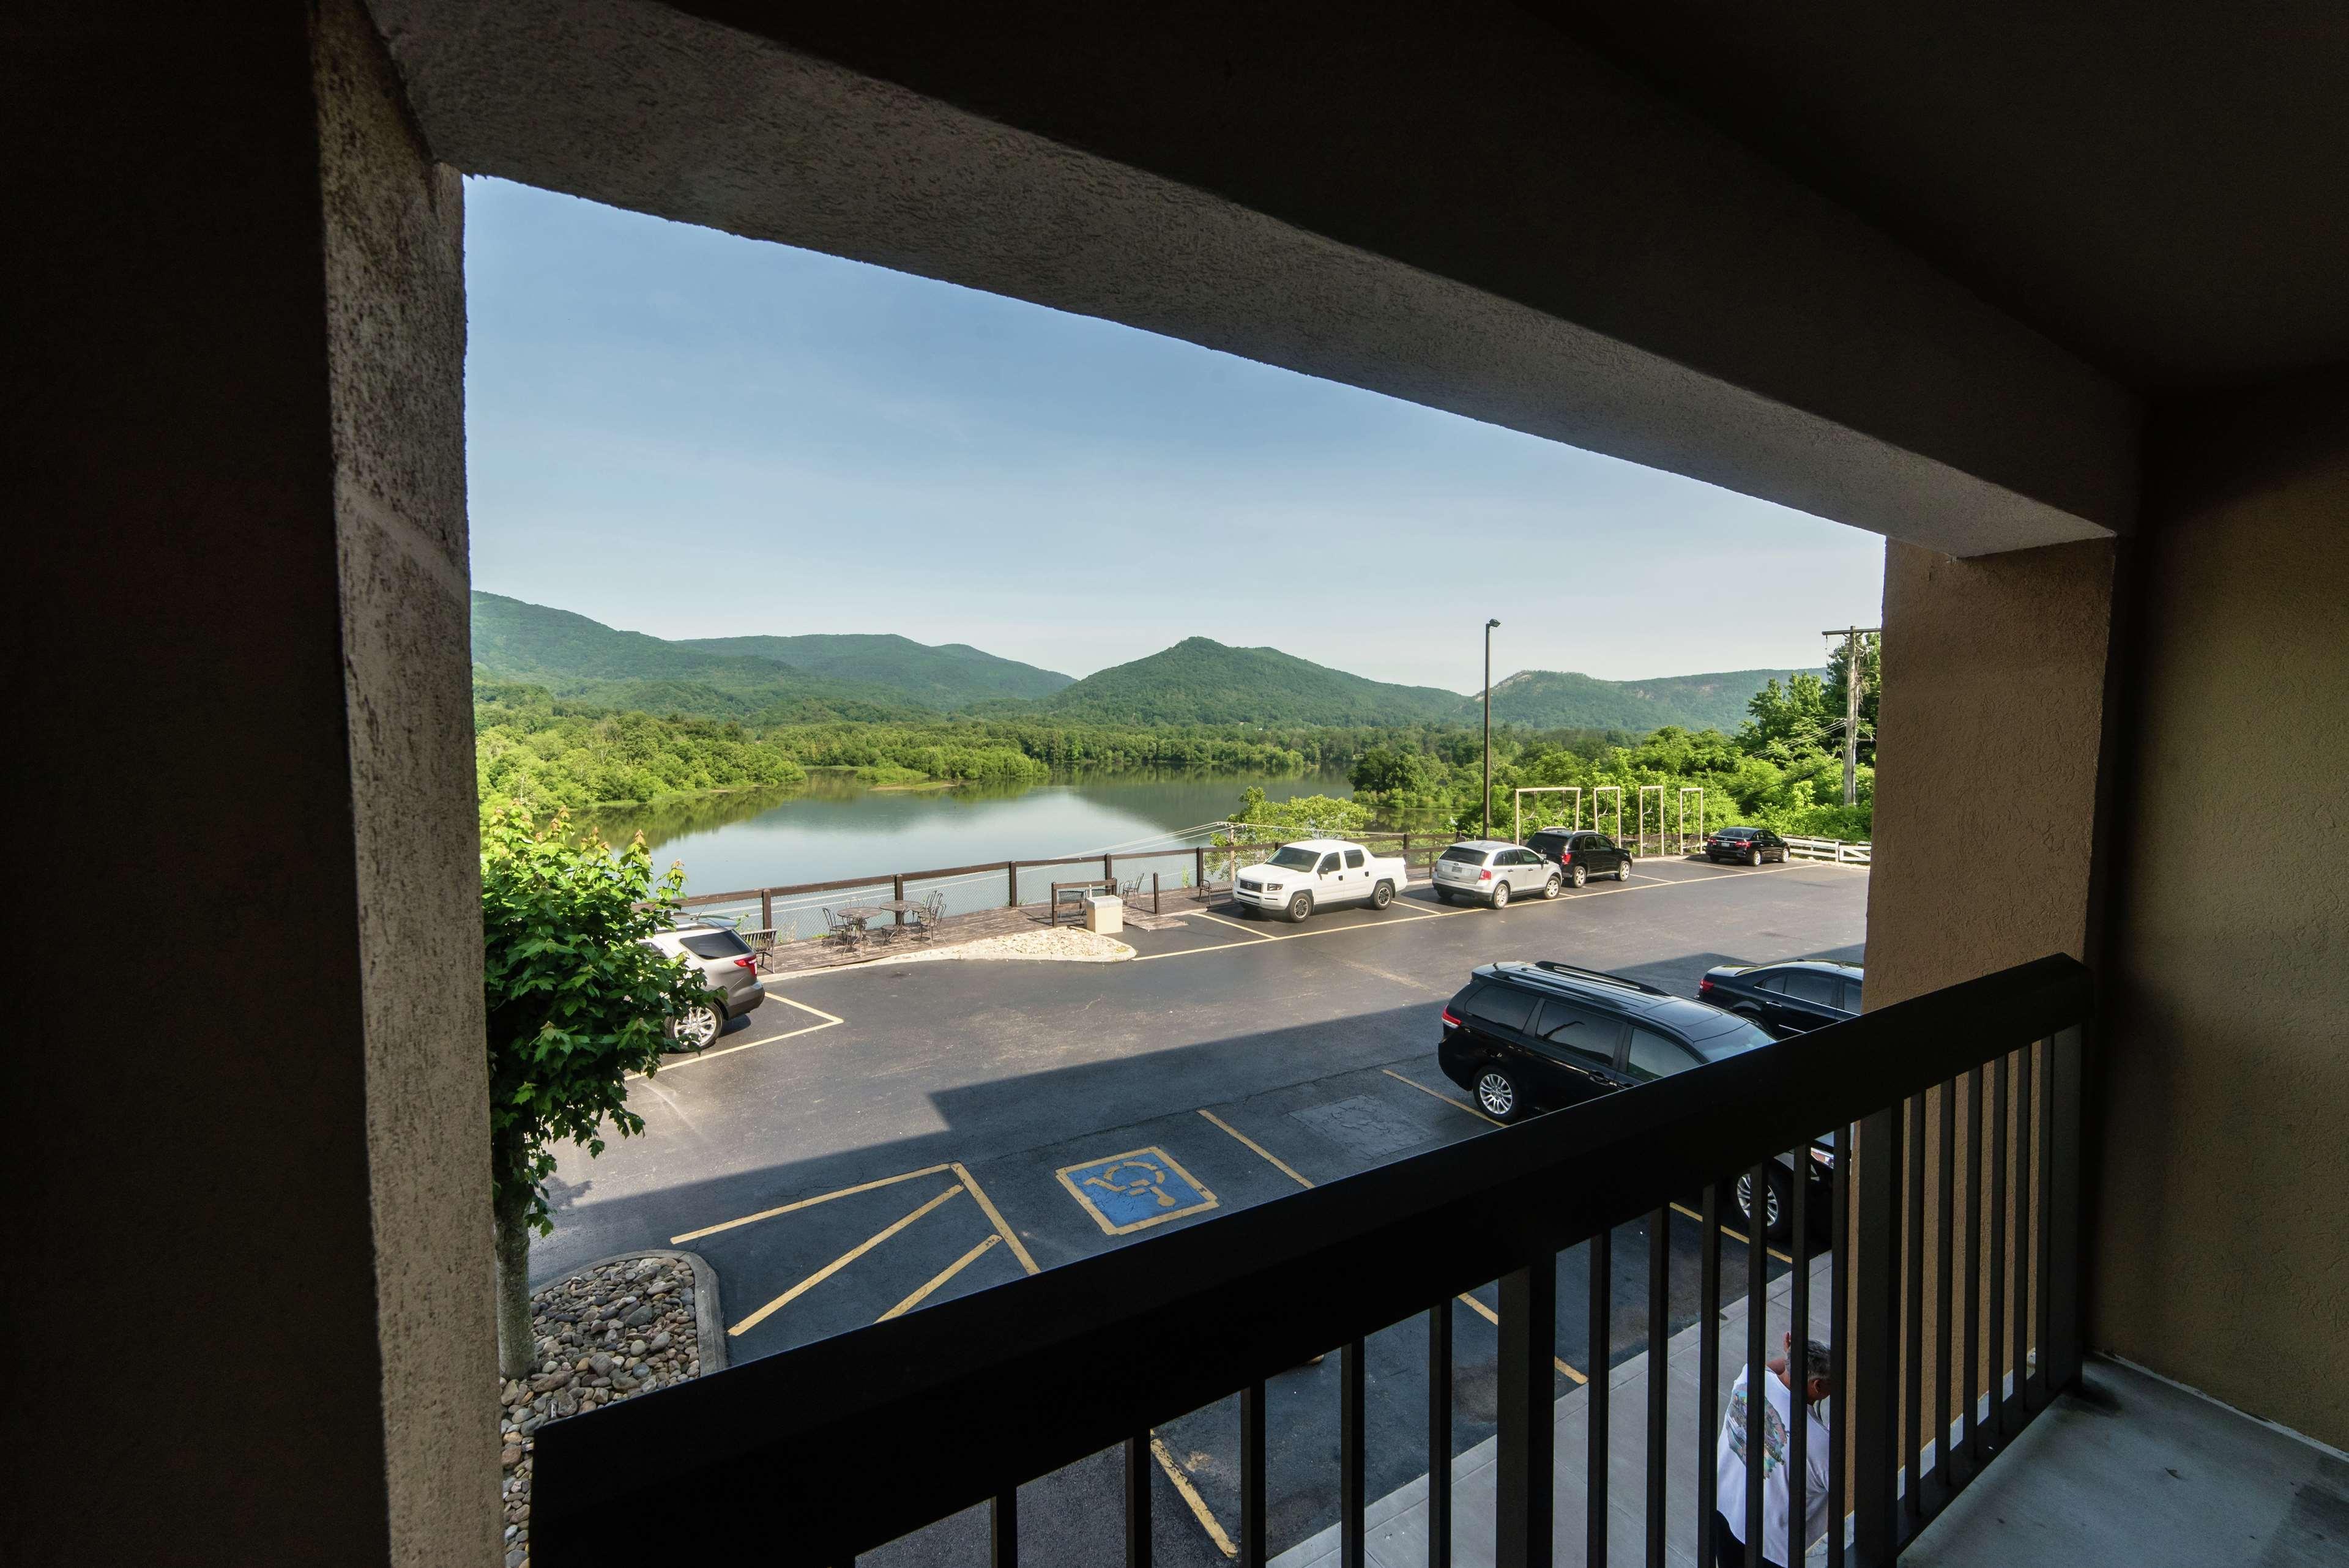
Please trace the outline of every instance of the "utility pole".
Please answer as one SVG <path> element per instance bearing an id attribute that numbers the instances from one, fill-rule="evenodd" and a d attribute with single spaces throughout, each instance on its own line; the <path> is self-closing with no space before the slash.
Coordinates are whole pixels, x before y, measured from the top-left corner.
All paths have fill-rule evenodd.
<path id="1" fill-rule="evenodd" d="M 1500 624 L 1497 619 L 1488 619 L 1485 630 L 1485 652 L 1483 774 L 1484 779 L 1483 836 L 1489 841 L 1491 835 L 1491 634 Z"/>
<path id="2" fill-rule="evenodd" d="M 1823 631 L 1822 636 L 1833 637 L 1840 635 L 1847 639 L 1847 711 L 1844 727 L 1843 803 L 1847 806 L 1857 805 L 1857 742 L 1862 676 L 1860 637 L 1865 634 L 1881 634 L 1881 628 L 1859 628 L 1853 626 L 1839 632 L 1833 630 Z"/>

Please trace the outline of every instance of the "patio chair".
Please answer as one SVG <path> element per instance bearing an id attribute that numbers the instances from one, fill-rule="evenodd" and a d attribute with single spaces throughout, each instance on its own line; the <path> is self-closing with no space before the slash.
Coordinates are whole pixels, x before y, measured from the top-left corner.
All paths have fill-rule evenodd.
<path id="1" fill-rule="evenodd" d="M 935 939 L 936 929 L 944 915 L 945 895 L 943 888 L 933 891 L 920 901 L 920 910 L 916 916 L 913 935 L 916 941 L 926 943 Z"/>
<path id="2" fill-rule="evenodd" d="M 850 951 L 854 951 L 860 947 L 865 934 L 861 921 L 834 912 L 828 906 L 821 910 L 827 930 L 827 939 Z"/>

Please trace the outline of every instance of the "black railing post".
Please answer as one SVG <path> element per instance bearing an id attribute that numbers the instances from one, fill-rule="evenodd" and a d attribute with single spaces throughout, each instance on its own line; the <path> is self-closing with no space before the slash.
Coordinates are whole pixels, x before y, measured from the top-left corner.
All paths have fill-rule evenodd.
<path id="1" fill-rule="evenodd" d="M 1838 1393 L 1848 1401 L 1854 1476 L 1854 1556 L 1862 1568 L 1889 1568 L 1895 1560 L 1899 1502 L 1895 1482 L 1899 1462 L 1898 1354 L 1901 1335 L 1899 1282 L 1900 1266 L 1899 1205 L 1903 1158 L 1902 1109 L 1897 1105 L 1868 1116 L 1860 1123 L 1856 1179 L 1857 1215 L 1850 1261 L 1855 1312 L 1849 1387 Z"/>
<path id="2" fill-rule="evenodd" d="M 1124 1449 L 1125 1525 L 1125 1568 L 1150 1568 L 1152 1559 L 1151 1483 L 1152 1456 L 1148 1433 L 1127 1439 Z"/>
<path id="3" fill-rule="evenodd" d="M 1671 1209 L 1659 1209 L 1650 1218 L 1649 1316 L 1647 1329 L 1648 1379 L 1646 1485 L 1646 1568 L 1666 1568 L 1668 1517 L 1667 1505 L 1670 1310 L 1669 1283 Z"/>
<path id="4" fill-rule="evenodd" d="M 1366 1468 L 1365 1461 L 1363 1341 L 1358 1339 L 1348 1342 L 1340 1351 L 1340 1568 L 1366 1568 Z"/>
<path id="5" fill-rule="evenodd" d="M 1742 1526 L 1747 1561 L 1768 1560 L 1764 1510 L 1768 1466 L 1767 1435 L 1770 1409 L 1765 1380 L 1773 1376 L 1766 1367 L 1768 1302 L 1766 1235 L 1768 1231 L 1769 1163 L 1754 1165 L 1748 1173 L 1746 1331 L 1746 1482 Z"/>
<path id="6" fill-rule="evenodd" d="M 2084 1053 L 2084 1030 L 2075 1026 L 2059 1031 L 2050 1041 L 2047 1137 L 2052 1146 L 2047 1181 L 2049 1191 L 2049 1264 L 2044 1293 L 2046 1305 L 2043 1333 L 2050 1391 L 2069 1385 L 2080 1373 L 2083 1356 L 2083 1326 L 2080 1315 L 2081 1177 Z"/>
<path id="7" fill-rule="evenodd" d="M 1587 1415 L 1586 1525 L 1586 1563 L 1603 1566 L 1608 1561 L 1609 1377 L 1612 1290 L 1611 1231 L 1601 1229 L 1588 1243 L 1588 1293 Z"/>
<path id="8" fill-rule="evenodd" d="M 1496 1555 L 1499 1568 L 1550 1568 L 1553 1559 L 1555 1419 L 1553 1389 L 1557 1296 L 1557 1255 L 1545 1253 L 1499 1282 L 1497 1461 L 1495 1506 Z"/>
<path id="9" fill-rule="evenodd" d="M 1696 1560 L 1708 1566 L 1714 1561 L 1714 1524 L 1718 1502 L 1713 1439 L 1722 1413 L 1720 1385 L 1720 1323 L 1721 1312 L 1719 1182 L 1708 1184 L 1701 1199 L 1700 1280 L 1700 1334 L 1698 1436 L 1696 1460 Z"/>
<path id="10" fill-rule="evenodd" d="M 1793 1151 L 1789 1254 L 1792 1258 L 1789 1324 L 1793 1340 L 1788 1349 L 1788 1381 L 1792 1418 L 1789 1424 L 1788 1477 L 1791 1501 L 1787 1552 L 1797 1556 L 1807 1542 L 1803 1533 L 1807 1528 L 1809 1441 L 1806 1395 L 1810 1379 L 1823 1370 L 1810 1365 L 1808 1351 L 1811 1315 L 1808 1238 L 1810 1148 L 1806 1143 Z"/>
<path id="11" fill-rule="evenodd" d="M 1018 892 L 1018 876 L 1019 863 L 1015 861 L 1004 862 L 1007 878 L 1007 908 L 1016 909 L 1019 905 Z"/>
<path id="12" fill-rule="evenodd" d="M 1453 1327 L 1454 1300 L 1447 1298 L 1430 1309 L 1428 1346 L 1429 1384 L 1427 1420 L 1428 1480 L 1428 1568 L 1450 1568 L 1452 1502 Z"/>
<path id="13" fill-rule="evenodd" d="M 1935 1154 L 1936 1251 L 1934 1294 L 1936 1311 L 1933 1398 L 1935 1470 L 1940 1503 L 1953 1496 L 1960 1480 L 1952 1460 L 1951 1398 L 1953 1348 L 1953 1318 L 1960 1305 L 1954 1281 L 1954 1170 L 1957 1152 L 1955 1107 L 1958 1082 L 1954 1079 L 1940 1087 Z"/>
<path id="14" fill-rule="evenodd" d="M 990 1568 L 1018 1568 L 1019 1560 L 1016 1488 L 1009 1488 L 993 1497 L 990 1509 Z"/>
<path id="15" fill-rule="evenodd" d="M 1923 1334 L 1925 1174 L 1925 1089 L 1920 1089 L 1907 1099 L 1906 1159 L 1901 1175 L 1907 1215 L 1902 1235 L 1904 1280 L 1900 1368 L 1903 1391 L 1900 1457 L 1905 1483 L 1903 1504 L 1911 1535 L 1924 1519 L 1921 1456 L 1924 1341 Z"/>
<path id="16" fill-rule="evenodd" d="M 905 879 L 902 872 L 892 876 L 892 902 L 904 903 Z M 905 915 L 903 910 L 893 911 L 894 923 L 898 926 L 905 925 Z"/>
<path id="17" fill-rule="evenodd" d="M 1831 1178 L 1829 1293 L 1829 1376 L 1832 1397 L 1828 1457 L 1828 1529 L 1827 1568 L 1846 1568 L 1847 1457 L 1850 1451 L 1849 1332 L 1850 1178 L 1855 1144 L 1850 1126 L 1839 1124 L 1833 1134 L 1833 1174 Z"/>
<path id="18" fill-rule="evenodd" d="M 1239 1559 L 1242 1568 L 1264 1568 L 1268 1563 L 1266 1385 L 1257 1380 L 1242 1390 L 1240 1397 L 1240 1527 Z"/>

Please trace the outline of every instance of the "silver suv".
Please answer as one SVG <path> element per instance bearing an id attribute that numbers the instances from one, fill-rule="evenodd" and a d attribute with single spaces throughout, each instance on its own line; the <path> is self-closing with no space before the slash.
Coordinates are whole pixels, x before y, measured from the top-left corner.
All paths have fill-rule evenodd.
<path id="1" fill-rule="evenodd" d="M 1532 850 L 1501 841 L 1475 840 L 1455 843 L 1442 853 L 1433 866 L 1433 887 L 1439 900 L 1448 904 L 1463 898 L 1486 902 L 1495 908 L 1505 907 L 1514 895 L 1535 893 L 1550 900 L 1559 896 L 1562 878 L 1557 867 Z"/>
<path id="2" fill-rule="evenodd" d="M 761 1006 L 766 995 L 758 975 L 756 952 L 735 929 L 708 921 L 688 921 L 653 936 L 647 944 L 667 955 L 683 957 L 699 971 L 703 985 L 713 994 L 669 1022 L 668 1032 L 679 1050 L 698 1051 L 712 1043 L 733 1018 L 742 1016 Z"/>

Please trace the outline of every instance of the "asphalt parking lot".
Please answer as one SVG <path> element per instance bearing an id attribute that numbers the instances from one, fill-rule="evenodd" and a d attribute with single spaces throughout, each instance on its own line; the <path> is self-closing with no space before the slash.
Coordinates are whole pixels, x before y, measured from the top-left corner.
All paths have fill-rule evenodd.
<path id="1" fill-rule="evenodd" d="M 797 977 L 699 1058 L 678 1058 L 631 1091 L 646 1133 L 565 1161 L 553 1184 L 556 1232 L 534 1249 L 533 1274 L 547 1278 L 593 1258 L 645 1246 L 690 1247 L 717 1269 L 735 1361 L 780 1351 L 1490 1130 L 1435 1065 L 1436 1011 L 1477 963 L 1547 957 L 1626 974 L 1686 995 L 1713 963 L 1863 957 L 1867 872 L 1805 862 L 1755 869 L 1647 860 L 1630 881 L 1495 911 L 1440 906 L 1423 885 L 1384 911 L 1330 911 L 1300 926 L 1200 913 L 1177 930 L 1126 933 L 1138 960 L 1109 965 L 889 961 Z M 1159 1428 L 1158 1560 L 1221 1564 L 1237 1524 L 1236 1399 Z M 1277 1379 L 1268 1398 L 1270 1530 L 1275 1553 L 1334 1522 L 1337 1507 L 1337 1363 L 1334 1357 Z M 1366 1355 L 1371 1496 L 1424 1473 L 1424 1328 L 1417 1318 L 1373 1338 Z M 1055 1561 L 1115 1560 L 1120 1471 L 1104 1455 L 1023 1491 L 1022 1539 Z M 1456 1452 L 1493 1432 L 1495 1290 L 1489 1285 L 1454 1304 Z M 1644 1347 L 1647 1234 L 1638 1223 L 1615 1235 L 1612 1362 Z M 1560 1258 L 1558 1391 L 1591 1375 L 1586 1248 Z M 868 1561 L 940 1563 L 978 1560 L 984 1522 L 973 1514 L 909 1538 Z M 1671 1217 L 1673 1328 L 1694 1320 L 1700 1227 L 1692 1213 Z"/>

